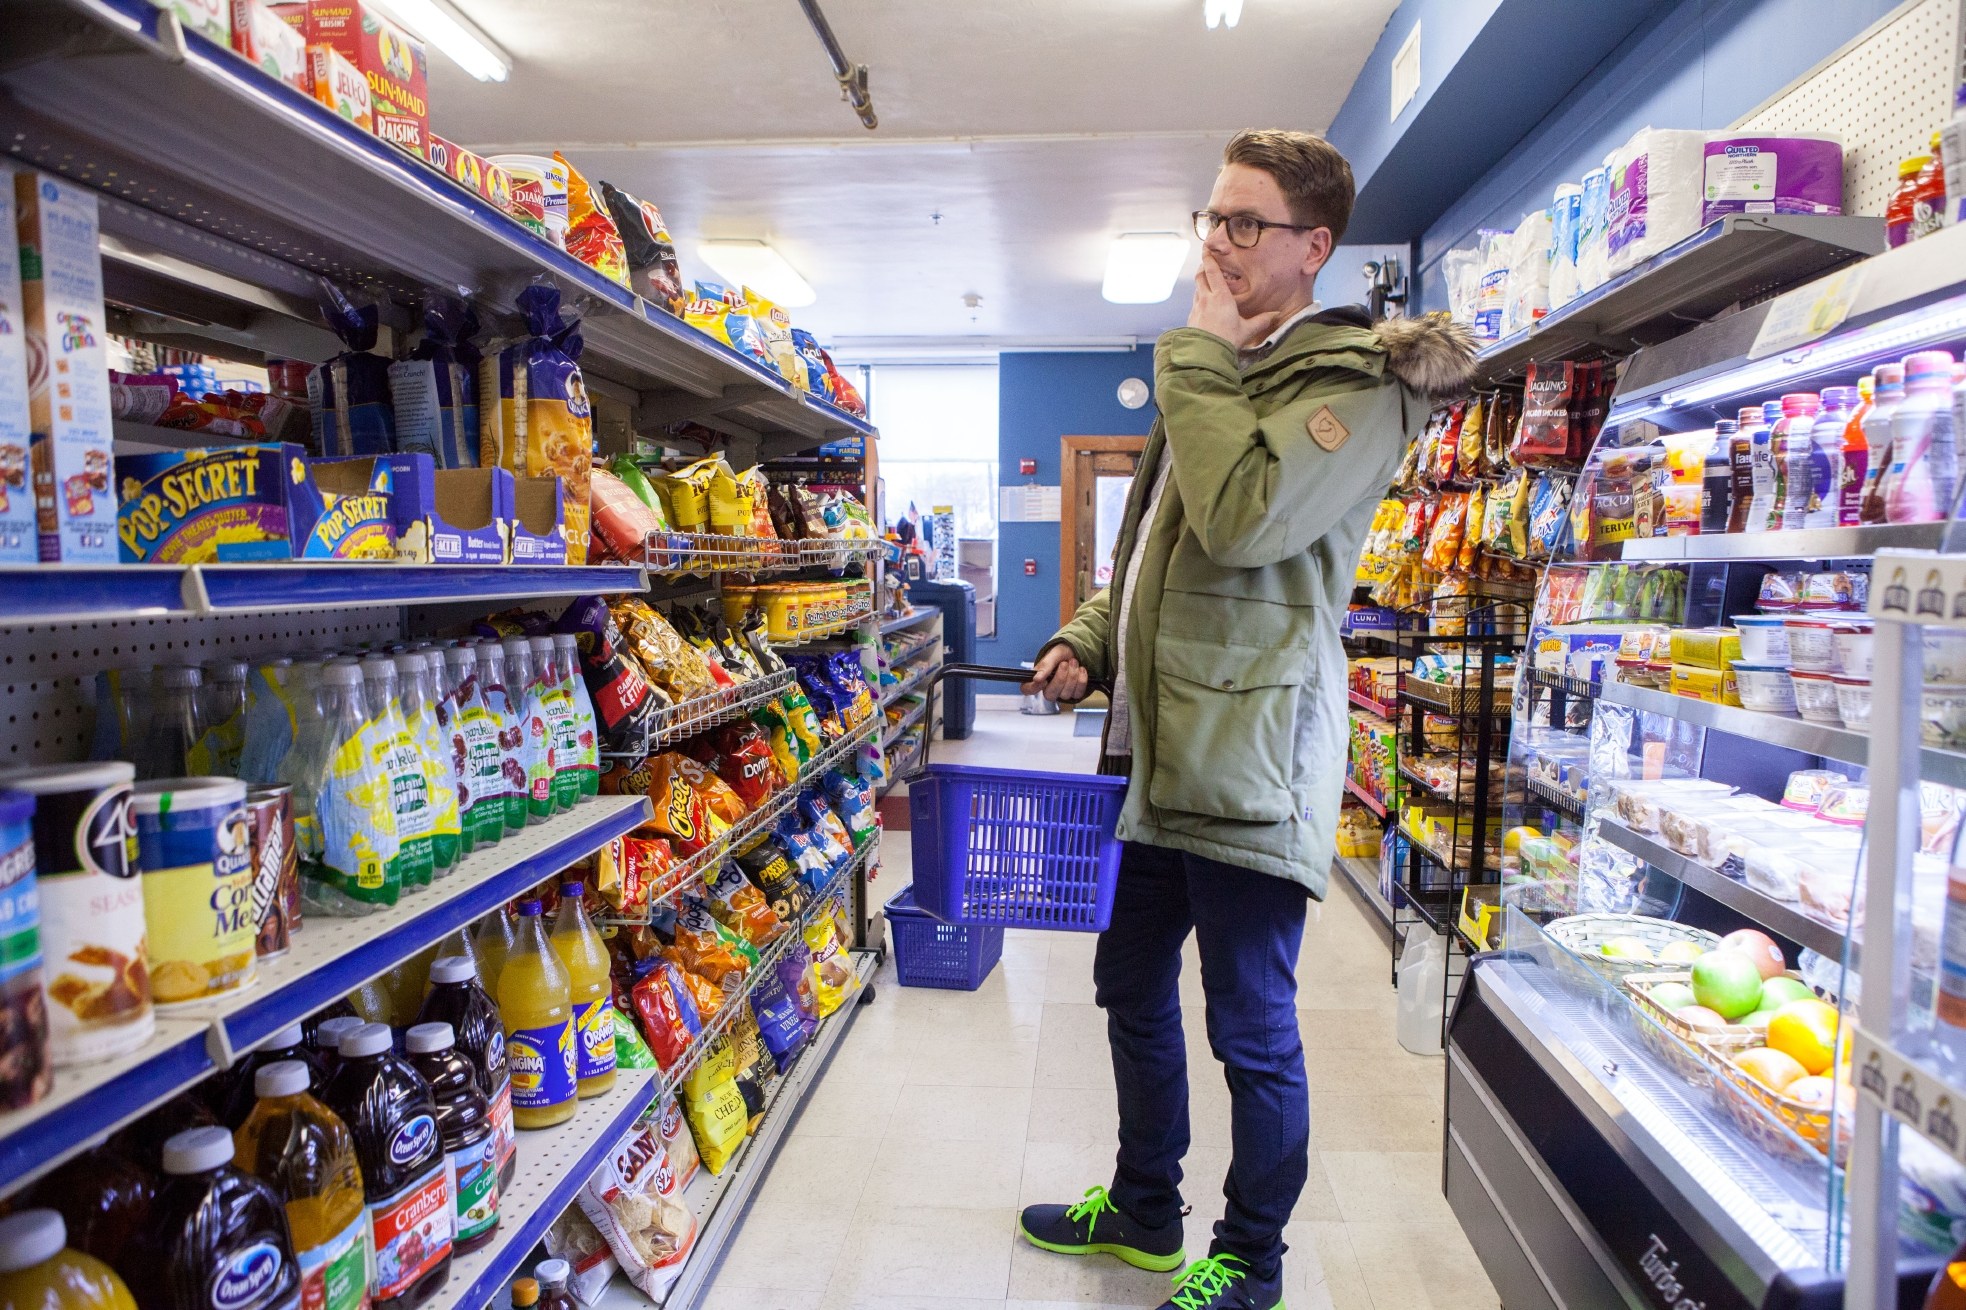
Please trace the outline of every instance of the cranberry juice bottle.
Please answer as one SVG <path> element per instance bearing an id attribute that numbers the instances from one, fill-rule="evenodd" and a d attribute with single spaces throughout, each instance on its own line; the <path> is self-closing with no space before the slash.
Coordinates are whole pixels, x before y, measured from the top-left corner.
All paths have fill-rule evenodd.
<path id="1" fill-rule="evenodd" d="M 444 1021 L 414 1024 L 404 1036 L 409 1061 L 430 1086 L 444 1150 L 449 1159 L 454 1180 L 454 1249 L 460 1253 L 480 1247 L 491 1239 L 498 1226 L 500 1151 L 489 1100 L 479 1085 L 472 1064 L 457 1048 L 452 1026 Z"/>
<path id="2" fill-rule="evenodd" d="M 220 1126 L 190 1128 L 168 1139 L 161 1155 L 166 1181 L 158 1196 L 152 1233 L 153 1259 L 139 1264 L 138 1285 L 144 1288 L 143 1305 L 173 1310 L 288 1310 L 300 1305 L 300 1280 L 283 1205 L 271 1187 L 234 1166 L 234 1136 Z"/>
<path id="3" fill-rule="evenodd" d="M 429 1300 L 448 1280 L 453 1252 L 453 1181 L 429 1085 L 413 1066 L 391 1051 L 391 1030 L 373 1022 L 346 1032 L 341 1038 L 339 1066 L 329 1080 L 323 1099 L 348 1127 L 355 1141 L 373 1239 L 372 1305 L 377 1309 L 409 1310 Z"/>
<path id="4" fill-rule="evenodd" d="M 416 1023 L 442 1022 L 451 1025 L 459 1052 L 470 1062 L 481 1090 L 486 1093 L 498 1142 L 500 1195 L 508 1193 L 516 1171 L 516 1129 L 513 1121 L 510 1078 L 506 1060 L 504 1032 L 498 1009 L 480 982 L 475 964 L 467 955 L 445 955 L 433 962 L 430 973 L 431 990 L 417 1014 Z"/>

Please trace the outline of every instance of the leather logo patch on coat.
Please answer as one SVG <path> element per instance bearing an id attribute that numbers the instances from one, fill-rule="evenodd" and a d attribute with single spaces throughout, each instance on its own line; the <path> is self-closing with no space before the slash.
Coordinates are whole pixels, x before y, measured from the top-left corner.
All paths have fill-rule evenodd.
<path id="1" fill-rule="evenodd" d="M 1308 434 L 1319 447 L 1327 452 L 1337 452 L 1347 441 L 1352 434 L 1330 407 L 1326 405 L 1320 407 L 1307 423 Z"/>

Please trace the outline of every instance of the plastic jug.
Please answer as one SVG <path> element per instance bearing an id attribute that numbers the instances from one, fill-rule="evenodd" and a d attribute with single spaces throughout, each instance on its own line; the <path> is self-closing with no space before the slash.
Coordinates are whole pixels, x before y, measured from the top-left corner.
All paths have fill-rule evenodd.
<path id="1" fill-rule="evenodd" d="M 1396 1018 L 1396 1037 L 1403 1048 L 1416 1054 L 1434 1055 L 1441 1054 L 1446 956 L 1446 940 L 1421 922 L 1408 926 L 1404 947 L 1399 961 Z"/>

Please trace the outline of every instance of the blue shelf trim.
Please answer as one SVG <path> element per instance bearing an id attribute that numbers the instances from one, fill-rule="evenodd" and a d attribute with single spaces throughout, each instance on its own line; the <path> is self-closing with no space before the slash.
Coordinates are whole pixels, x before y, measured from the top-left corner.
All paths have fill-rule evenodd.
<path id="1" fill-rule="evenodd" d="M 377 605 L 617 593 L 643 590 L 641 570 L 628 566 L 492 566 L 347 563 L 311 565 L 202 565 L 197 570 L 213 611 L 258 610 L 277 607 Z"/>
<path id="2" fill-rule="evenodd" d="M 213 1069 L 202 1028 L 155 1055 L 124 1076 L 107 1082 L 0 1141 L 0 1189 L 102 1138 L 115 1127 L 191 1085 Z"/>
<path id="3" fill-rule="evenodd" d="M 128 617 L 159 616 L 192 612 L 183 595 L 187 569 L 180 566 L 98 566 L 25 565 L 0 569 L 0 622 L 19 623 L 114 615 Z"/>

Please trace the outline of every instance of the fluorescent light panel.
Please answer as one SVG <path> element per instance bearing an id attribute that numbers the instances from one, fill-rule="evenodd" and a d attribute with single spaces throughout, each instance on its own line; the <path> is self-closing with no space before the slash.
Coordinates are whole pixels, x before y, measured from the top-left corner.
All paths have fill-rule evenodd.
<path id="1" fill-rule="evenodd" d="M 1188 239 L 1176 233 L 1126 233 L 1115 238 L 1109 249 L 1102 294 L 1107 301 L 1119 304 L 1151 304 L 1165 302 L 1171 295 L 1186 259 L 1189 243 Z"/>
<path id="2" fill-rule="evenodd" d="M 1214 31 L 1220 25 L 1231 29 L 1237 26 L 1243 6 L 1243 0 L 1204 0 L 1204 17 L 1207 28 Z"/>
<path id="3" fill-rule="evenodd" d="M 699 257 L 730 284 L 750 287 L 766 298 L 788 308 L 808 307 L 817 300 L 816 291 L 771 245 L 758 240 L 705 240 L 697 248 Z"/>
<path id="4" fill-rule="evenodd" d="M 430 45 L 435 47 L 475 78 L 482 81 L 505 81 L 511 69 L 511 58 L 447 0 L 382 0 L 381 7 Z"/>

